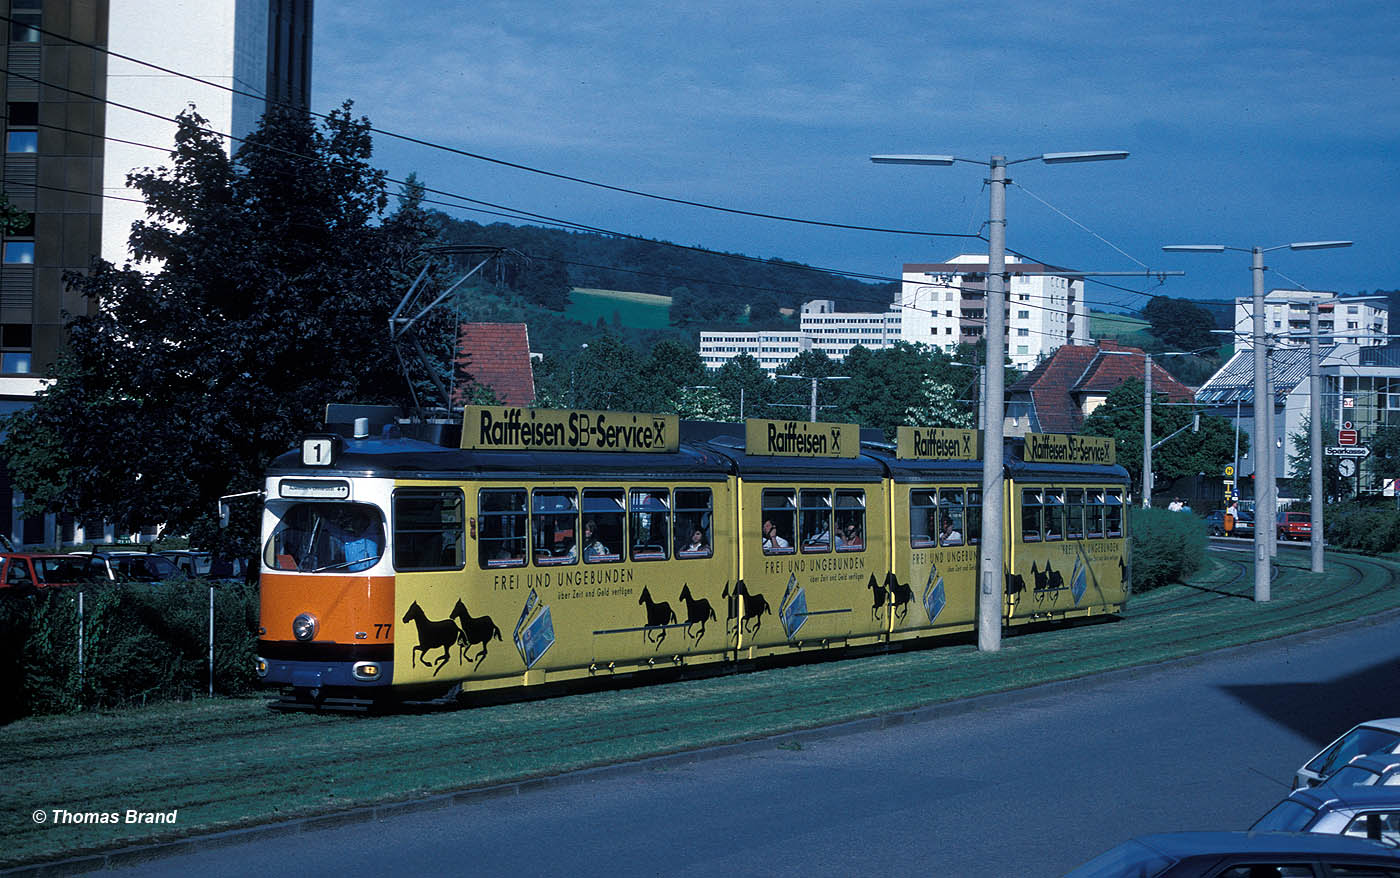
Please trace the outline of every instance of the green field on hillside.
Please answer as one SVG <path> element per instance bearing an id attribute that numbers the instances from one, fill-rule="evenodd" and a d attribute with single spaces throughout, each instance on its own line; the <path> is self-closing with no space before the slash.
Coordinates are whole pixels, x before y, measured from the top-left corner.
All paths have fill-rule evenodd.
<path id="1" fill-rule="evenodd" d="M 1146 320 L 1128 315 L 1105 312 L 1090 311 L 1090 336 L 1095 339 L 1105 338 L 1131 344 L 1136 344 L 1150 337 L 1148 331 L 1150 324 Z"/>
<path id="2" fill-rule="evenodd" d="M 600 317 L 610 326 L 617 322 L 625 326 L 641 329 L 666 329 L 669 325 L 669 310 L 672 297 L 642 293 L 595 289 L 574 288 L 570 294 L 570 301 L 565 313 L 568 318 L 594 326 Z"/>

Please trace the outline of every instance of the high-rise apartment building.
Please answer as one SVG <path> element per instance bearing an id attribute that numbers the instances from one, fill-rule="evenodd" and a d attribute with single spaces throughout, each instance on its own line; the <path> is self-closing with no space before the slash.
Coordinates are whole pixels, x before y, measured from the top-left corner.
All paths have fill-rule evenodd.
<path id="1" fill-rule="evenodd" d="M 128 261 L 127 236 L 132 222 L 145 216 L 139 195 L 125 186 L 129 171 L 166 164 L 173 145 L 174 117 L 192 103 L 213 129 L 237 139 L 255 128 L 269 100 L 309 107 L 313 0 L 0 0 L 6 34 L 0 76 L 5 111 L 0 173 L 6 199 L 22 216 L 0 241 L 0 413 L 21 408 L 37 392 L 64 344 L 67 315 L 87 313 L 90 303 L 64 288 L 64 272 L 86 272 L 97 256 L 119 265 Z M 0 472 L 0 511 L 10 494 L 7 475 Z M 23 542 L 53 542 L 34 536 L 26 522 Z"/>

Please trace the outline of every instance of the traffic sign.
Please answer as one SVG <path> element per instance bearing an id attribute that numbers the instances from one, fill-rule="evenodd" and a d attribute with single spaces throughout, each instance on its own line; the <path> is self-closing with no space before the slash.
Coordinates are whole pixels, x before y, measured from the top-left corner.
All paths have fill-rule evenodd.
<path id="1" fill-rule="evenodd" d="M 1370 448 L 1366 446 L 1327 446 L 1324 450 L 1325 456 L 1329 456 L 1364 459 L 1370 455 Z"/>
<path id="2" fill-rule="evenodd" d="M 1232 478 L 1235 473 L 1235 469 L 1233 465 L 1227 464 L 1224 468 L 1224 477 L 1228 478 Z"/>

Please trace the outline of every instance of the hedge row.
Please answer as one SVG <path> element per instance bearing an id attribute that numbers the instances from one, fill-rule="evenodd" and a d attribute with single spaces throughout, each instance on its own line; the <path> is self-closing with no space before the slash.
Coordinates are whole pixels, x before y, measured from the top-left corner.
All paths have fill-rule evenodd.
<path id="1" fill-rule="evenodd" d="M 0 723 L 29 715 L 68 712 L 84 708 L 137 704 L 152 700 L 184 699 L 209 691 L 210 590 L 207 584 L 187 580 L 156 584 L 97 584 L 20 593 L 0 592 L 0 667 L 13 669 L 0 677 Z M 257 686 L 254 668 L 258 603 L 256 586 L 240 583 L 214 585 L 214 692 L 222 694 L 245 694 Z"/>
<path id="2" fill-rule="evenodd" d="M 1328 506 L 1324 513 L 1324 537 L 1330 545 L 1376 554 L 1400 550 L 1400 509 L 1389 505 L 1364 505 L 1349 503 Z M 1295 507 L 1302 511 L 1309 511 L 1306 505 Z"/>
<path id="3" fill-rule="evenodd" d="M 1132 590 L 1139 593 L 1175 582 L 1184 581 L 1199 569 L 1207 551 L 1208 537 L 1204 519 L 1190 513 L 1132 507 L 1129 511 L 1132 561 Z"/>

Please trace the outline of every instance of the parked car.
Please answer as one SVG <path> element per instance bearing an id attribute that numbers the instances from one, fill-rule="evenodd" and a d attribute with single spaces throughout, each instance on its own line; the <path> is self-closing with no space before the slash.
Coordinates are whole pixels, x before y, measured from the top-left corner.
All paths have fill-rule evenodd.
<path id="1" fill-rule="evenodd" d="M 1326 785 L 1295 790 L 1251 826 L 1251 831 L 1272 831 L 1305 832 L 1366 838 L 1383 842 L 1393 847 L 1400 846 L 1400 790 L 1394 787 L 1356 786 L 1343 788 Z"/>
<path id="2" fill-rule="evenodd" d="M 181 572 L 190 577 L 222 581 L 244 580 L 249 576 L 250 565 L 245 559 L 231 559 L 217 557 L 206 551 L 194 550 L 167 550 L 157 553 L 171 560 Z"/>
<path id="3" fill-rule="evenodd" d="M 1380 753 L 1356 757 L 1332 775 L 1326 782 L 1326 786 L 1341 788 L 1352 786 L 1400 786 L 1400 754 L 1392 753 Z"/>
<path id="4" fill-rule="evenodd" d="M 1372 840 L 1320 834 L 1273 832 L 1182 832 L 1140 836 L 1119 845 L 1067 874 L 1065 878 L 1246 878 L 1263 875 L 1284 876 L 1366 875 L 1370 878 L 1400 878 L 1400 852 Z"/>
<path id="5" fill-rule="evenodd" d="M 4 553 L 0 558 L 0 588 L 39 588 L 74 585 L 91 578 L 87 564 L 84 559 L 71 555 L 35 553 Z"/>
<path id="6" fill-rule="evenodd" d="M 86 558 L 92 579 L 115 581 L 158 582 L 179 578 L 183 575 L 170 559 L 154 553 L 131 551 L 98 551 L 89 553 L 77 553 L 72 556 Z"/>
<path id="7" fill-rule="evenodd" d="M 1247 536 L 1252 537 L 1254 533 L 1254 522 L 1252 513 L 1241 511 L 1235 519 L 1230 535 L 1237 536 Z M 1214 536 L 1226 535 L 1225 526 L 1225 510 L 1217 510 L 1206 516 L 1208 532 Z"/>
<path id="8" fill-rule="evenodd" d="M 1277 528 L 1278 539 L 1301 540 L 1311 540 L 1311 529 L 1310 514 L 1302 512 L 1283 512 L 1278 515 Z"/>
<path id="9" fill-rule="evenodd" d="M 1294 789 L 1317 786 L 1325 782 L 1336 772 L 1357 756 L 1395 751 L 1400 742 L 1400 717 L 1368 721 L 1357 725 L 1330 743 L 1295 772 L 1293 783 Z"/>

